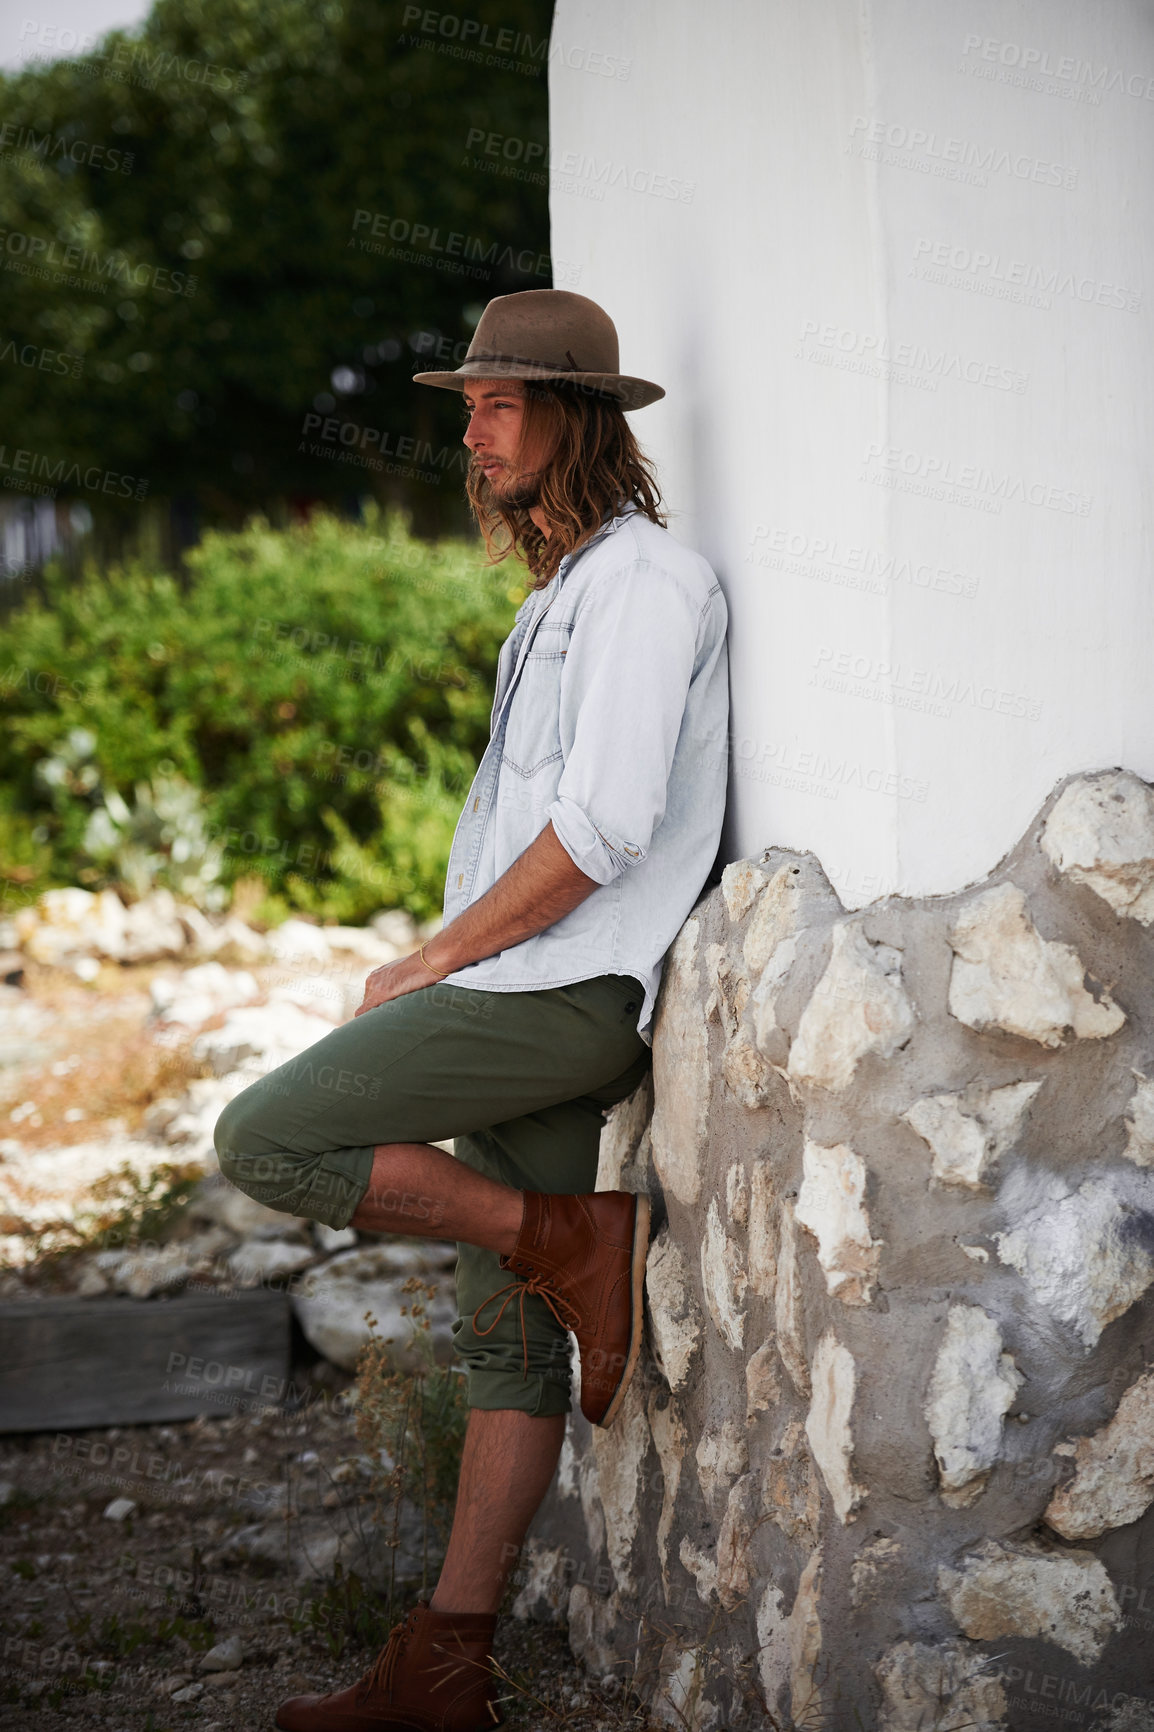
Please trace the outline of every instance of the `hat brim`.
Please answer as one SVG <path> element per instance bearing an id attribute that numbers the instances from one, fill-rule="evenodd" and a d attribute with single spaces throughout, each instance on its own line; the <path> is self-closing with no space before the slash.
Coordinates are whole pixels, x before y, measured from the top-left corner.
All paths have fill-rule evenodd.
<path id="1" fill-rule="evenodd" d="M 666 395 L 664 388 L 652 382 L 631 376 L 577 371 L 570 372 L 547 367 L 535 367 L 530 364 L 489 361 L 465 362 L 460 368 L 450 372 L 423 372 L 412 375 L 415 383 L 462 392 L 471 380 L 493 378 L 541 379 L 584 386 L 614 398 L 623 410 L 639 409 L 661 399 Z"/>

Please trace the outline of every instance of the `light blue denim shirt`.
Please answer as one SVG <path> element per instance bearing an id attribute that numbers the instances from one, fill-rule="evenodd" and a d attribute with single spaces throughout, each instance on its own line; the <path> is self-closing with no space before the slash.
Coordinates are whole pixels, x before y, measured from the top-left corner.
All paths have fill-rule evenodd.
<path id="1" fill-rule="evenodd" d="M 638 1028 L 647 1043 L 665 954 L 704 887 L 719 847 L 727 784 L 729 704 L 725 598 L 710 565 L 629 504 L 562 564 L 547 586 L 526 598 L 500 654 L 489 741 L 455 831 L 446 880 L 445 925 L 486 892 L 550 822 L 568 855 L 598 886 L 579 906 L 534 937 L 450 973 L 447 981 L 483 990 L 522 991 L 559 986 L 605 974 L 634 975 L 645 987 Z"/>

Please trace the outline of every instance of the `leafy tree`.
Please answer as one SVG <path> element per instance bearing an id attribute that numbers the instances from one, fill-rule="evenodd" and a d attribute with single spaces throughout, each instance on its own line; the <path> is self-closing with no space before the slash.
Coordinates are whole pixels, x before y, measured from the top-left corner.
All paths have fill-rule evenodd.
<path id="1" fill-rule="evenodd" d="M 394 0 L 158 0 L 139 36 L 112 31 L 92 52 L 0 80 L 5 133 L 0 158 L 0 240 L 5 306 L 0 342 L 0 421 L 13 445 L 35 454 L 41 482 L 105 515 L 138 515 L 140 497 L 178 499 L 205 519 L 237 526 L 249 512 L 280 500 L 344 502 L 366 493 L 409 504 L 422 526 L 461 525 L 459 475 L 443 458 L 396 473 L 340 461 L 339 438 L 310 451 L 304 417 L 323 413 L 365 429 L 365 456 L 412 437 L 437 454 L 459 449 L 459 411 L 452 398 L 411 384 L 432 346 L 466 343 L 481 304 L 499 292 L 549 285 L 546 176 L 466 146 L 472 130 L 542 147 L 546 137 L 548 0 L 501 0 L 499 21 L 521 70 L 476 65 Z M 467 237 L 477 258 L 466 275 L 445 249 L 449 232 Z"/>

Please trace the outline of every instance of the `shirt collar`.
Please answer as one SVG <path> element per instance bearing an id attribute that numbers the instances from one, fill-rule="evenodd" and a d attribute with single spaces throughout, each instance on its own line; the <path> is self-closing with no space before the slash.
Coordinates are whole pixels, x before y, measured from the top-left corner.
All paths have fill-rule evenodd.
<path id="1" fill-rule="evenodd" d="M 612 514 L 603 519 L 600 529 L 576 550 L 562 557 L 558 569 L 558 577 L 563 577 L 573 559 L 586 551 L 607 535 L 615 532 L 625 520 L 639 509 L 636 501 L 626 501 L 617 515 Z"/>

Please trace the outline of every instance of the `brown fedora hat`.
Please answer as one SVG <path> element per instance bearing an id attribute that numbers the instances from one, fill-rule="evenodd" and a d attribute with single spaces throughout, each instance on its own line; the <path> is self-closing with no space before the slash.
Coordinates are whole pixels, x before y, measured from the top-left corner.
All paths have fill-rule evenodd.
<path id="1" fill-rule="evenodd" d="M 491 299 L 480 318 L 462 366 L 452 372 L 424 372 L 413 375 L 417 383 L 463 391 L 470 379 L 491 378 L 548 379 L 580 384 L 616 398 L 623 410 L 636 409 L 665 397 L 664 389 L 654 383 L 620 373 L 618 335 L 612 320 L 599 305 L 586 297 L 569 291 L 541 289 L 513 293 Z"/>

